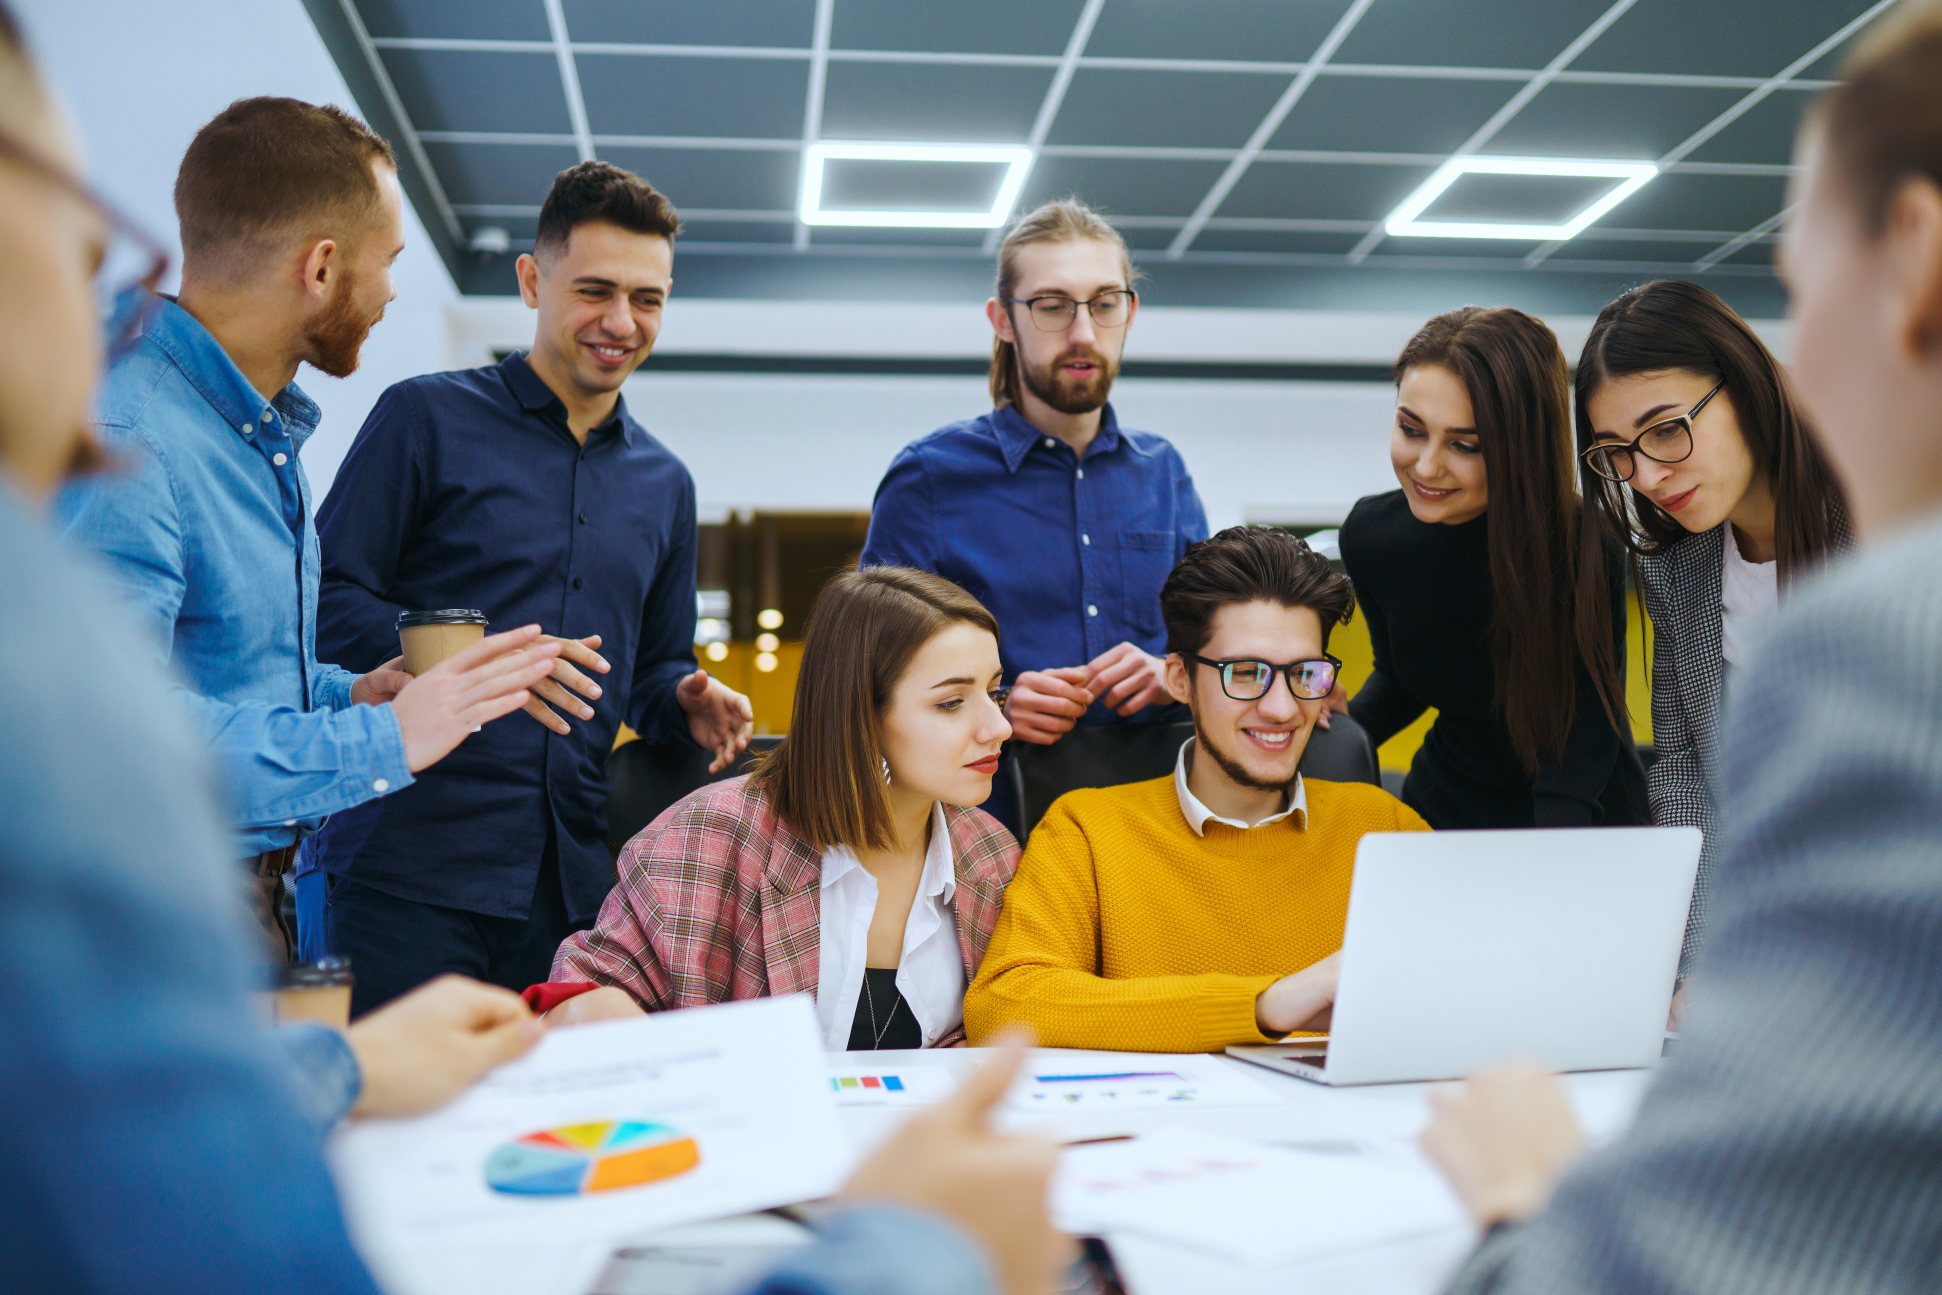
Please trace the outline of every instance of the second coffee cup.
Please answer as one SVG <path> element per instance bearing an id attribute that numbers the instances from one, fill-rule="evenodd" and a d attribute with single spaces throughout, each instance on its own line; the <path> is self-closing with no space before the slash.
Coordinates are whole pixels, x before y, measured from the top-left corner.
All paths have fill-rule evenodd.
<path id="1" fill-rule="evenodd" d="M 417 677 L 483 638 L 489 620 L 478 609 L 442 609 L 401 613 L 397 623 L 405 670 Z"/>

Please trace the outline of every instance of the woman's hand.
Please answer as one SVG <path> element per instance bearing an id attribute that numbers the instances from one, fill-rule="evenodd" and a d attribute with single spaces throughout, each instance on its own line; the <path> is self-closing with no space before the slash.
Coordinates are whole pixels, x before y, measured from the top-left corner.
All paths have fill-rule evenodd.
<path id="1" fill-rule="evenodd" d="M 1457 1089 L 1431 1091 L 1429 1098 L 1434 1118 L 1419 1140 L 1479 1227 L 1525 1219 L 1541 1210 L 1567 1169 L 1585 1153 L 1586 1140 L 1569 1105 L 1566 1091 L 1555 1075 L 1533 1063 L 1523 1062 L 1478 1072 Z"/>

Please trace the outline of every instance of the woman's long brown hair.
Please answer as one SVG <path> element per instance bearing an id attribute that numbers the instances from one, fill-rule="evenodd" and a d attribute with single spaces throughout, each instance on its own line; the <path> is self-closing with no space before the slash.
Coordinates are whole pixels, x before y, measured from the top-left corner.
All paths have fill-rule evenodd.
<path id="1" fill-rule="evenodd" d="M 1490 640 L 1495 679 L 1494 704 L 1525 773 L 1535 775 L 1542 760 L 1560 755 L 1575 716 L 1578 657 L 1573 631 L 1572 539 L 1578 510 L 1571 480 L 1569 383 L 1565 359 L 1553 332 L 1539 320 L 1516 309 L 1467 306 L 1432 318 L 1407 344 L 1393 369 L 1398 384 L 1408 369 L 1431 364 L 1449 369 L 1463 382 L 1471 401 L 1488 483 L 1487 557 L 1492 589 Z"/>

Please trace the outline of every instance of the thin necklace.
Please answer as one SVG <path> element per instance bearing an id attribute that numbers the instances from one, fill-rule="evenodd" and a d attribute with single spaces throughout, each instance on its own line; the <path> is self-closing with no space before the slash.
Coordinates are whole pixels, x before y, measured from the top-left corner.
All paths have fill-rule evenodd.
<path id="1" fill-rule="evenodd" d="M 882 1028 L 877 1027 L 874 999 L 870 984 L 870 978 L 866 967 L 864 979 L 864 988 L 871 1029 L 873 1034 L 873 1049 L 881 1049 L 882 1042 L 895 1018 L 897 1011 L 903 1000 L 900 992 L 896 998 L 889 1013 L 885 1018 Z"/>

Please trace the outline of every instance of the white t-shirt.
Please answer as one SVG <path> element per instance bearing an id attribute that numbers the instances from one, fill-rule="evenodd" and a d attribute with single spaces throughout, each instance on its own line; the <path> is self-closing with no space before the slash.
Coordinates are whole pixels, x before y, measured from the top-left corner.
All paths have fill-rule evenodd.
<path id="1" fill-rule="evenodd" d="M 1740 554 L 1733 526 L 1729 521 L 1725 526 L 1722 579 L 1722 656 L 1729 666 L 1738 665 L 1751 645 L 1758 623 L 1770 615 L 1777 605 L 1777 561 L 1749 562 Z"/>
<path id="2" fill-rule="evenodd" d="M 922 1030 L 923 1046 L 931 1046 L 962 1022 L 962 1002 L 967 987 L 953 904 L 955 890 L 954 855 L 942 805 L 933 808 L 930 839 L 918 887 L 907 921 L 896 984 Z M 816 1007 L 827 1050 L 847 1050 L 864 980 L 869 929 L 878 896 L 878 883 L 847 846 L 827 849 L 821 859 L 820 894 L 819 966 Z"/>

